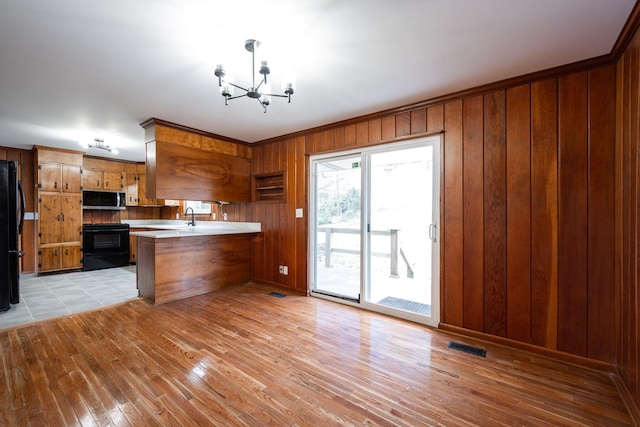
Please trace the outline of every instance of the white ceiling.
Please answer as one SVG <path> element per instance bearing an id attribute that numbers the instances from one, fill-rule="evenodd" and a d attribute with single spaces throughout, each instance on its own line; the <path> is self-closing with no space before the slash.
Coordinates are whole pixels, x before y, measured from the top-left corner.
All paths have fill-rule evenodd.
<path id="1" fill-rule="evenodd" d="M 81 150 L 79 142 L 101 138 L 121 152 L 116 156 L 97 149 L 86 150 L 89 155 L 144 161 L 143 129 L 138 124 L 153 117 L 248 142 L 253 142 L 443 95 L 472 87 L 609 53 L 634 5 L 635 0 L 263 0 L 232 1 L 190 0 L 0 0 L 0 146 L 29 148 L 34 144 Z M 274 99 L 265 115 L 256 101 L 245 98 L 231 101 L 225 108 L 212 68 L 222 62 L 238 84 L 249 84 L 252 57 L 244 48 L 245 39 L 259 39 L 270 63 L 272 87 L 279 88 L 281 75 L 294 73 L 297 87 L 290 105 L 284 99 Z"/>

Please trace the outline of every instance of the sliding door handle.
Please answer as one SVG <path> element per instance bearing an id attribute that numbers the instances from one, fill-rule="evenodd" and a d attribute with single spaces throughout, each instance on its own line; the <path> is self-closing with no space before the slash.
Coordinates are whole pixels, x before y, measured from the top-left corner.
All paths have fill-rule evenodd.
<path id="1" fill-rule="evenodd" d="M 438 241 L 437 240 L 437 228 L 436 224 L 430 224 L 429 227 L 429 238 L 434 242 Z"/>

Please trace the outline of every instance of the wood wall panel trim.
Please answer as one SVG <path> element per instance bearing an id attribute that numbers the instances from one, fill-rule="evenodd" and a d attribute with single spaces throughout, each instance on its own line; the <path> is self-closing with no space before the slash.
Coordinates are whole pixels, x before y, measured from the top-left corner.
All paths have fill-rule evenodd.
<path id="1" fill-rule="evenodd" d="M 382 122 L 380 118 L 376 118 L 368 121 L 368 127 L 369 141 L 373 144 L 379 143 L 382 139 Z"/>
<path id="2" fill-rule="evenodd" d="M 640 279 L 639 275 L 640 267 L 640 230 L 638 220 L 640 205 L 640 163 L 638 159 L 640 152 L 640 56 L 640 33 L 638 32 L 629 47 L 629 60 L 630 70 L 629 74 L 630 102 L 629 109 L 630 117 L 629 140 L 629 218 L 628 227 L 630 239 L 629 243 L 628 266 L 629 281 L 627 286 L 628 292 L 627 307 L 625 313 L 625 320 L 628 324 L 628 333 L 625 337 L 627 344 L 625 351 L 628 355 L 628 381 L 630 390 L 635 394 L 636 400 L 640 402 L 640 345 L 639 341 L 640 327 Z"/>
<path id="3" fill-rule="evenodd" d="M 623 206 L 622 201 L 623 197 L 622 192 L 623 184 L 625 180 L 622 172 L 624 162 L 623 149 L 624 143 L 622 130 L 626 121 L 624 105 L 623 100 L 625 95 L 626 81 L 624 62 L 625 57 L 623 54 L 616 66 L 616 112 L 615 167 L 615 244 L 615 281 L 614 285 L 615 289 L 615 298 L 614 302 L 616 315 L 614 319 L 615 325 L 614 333 L 617 343 L 615 350 L 616 361 L 618 364 L 618 373 L 621 369 L 621 350 L 625 341 L 622 335 L 622 320 L 623 314 L 622 310 L 623 304 L 621 298 L 623 286 L 622 278 L 624 246 L 623 245 L 624 234 L 622 218 Z"/>
<path id="4" fill-rule="evenodd" d="M 433 133 L 441 131 L 444 129 L 444 104 L 439 104 L 427 108 L 427 126 L 426 133 Z"/>
<path id="5" fill-rule="evenodd" d="M 477 96 L 463 100 L 463 243 L 463 311 L 463 327 L 483 332 L 484 326 L 484 303 L 485 299 L 483 282 L 484 274 L 484 233 L 483 220 L 484 216 L 483 205 L 483 176 L 484 172 L 483 153 L 483 96 Z"/>
<path id="6" fill-rule="evenodd" d="M 507 324 L 507 301 L 506 265 L 507 249 L 506 226 L 507 222 L 506 207 L 506 128 L 505 91 L 497 91 L 484 95 L 484 133 L 483 137 L 484 147 L 484 204 L 483 208 L 484 222 L 484 332 L 499 336 L 506 336 Z"/>
<path id="7" fill-rule="evenodd" d="M 631 225 L 631 218 L 634 214 L 634 207 L 631 202 L 633 170 L 631 166 L 632 156 L 632 125 L 635 119 L 632 113 L 632 87 L 634 78 L 632 74 L 635 63 L 632 49 L 628 49 L 625 55 L 625 74 L 628 78 L 624 94 L 624 109 L 625 121 L 623 129 L 623 155 L 624 161 L 622 171 L 623 177 L 622 198 L 623 208 L 622 215 L 623 239 L 622 294 L 622 321 L 621 328 L 622 346 L 620 356 L 621 365 L 620 370 L 630 389 L 632 388 L 631 340 L 631 321 L 633 304 L 630 298 L 633 284 L 633 268 L 632 243 L 636 236 L 632 236 Z"/>
<path id="8" fill-rule="evenodd" d="M 386 115 L 381 118 L 381 125 L 382 129 L 381 132 L 381 136 L 383 140 L 391 140 L 395 138 L 395 117 L 392 115 Z"/>
<path id="9" fill-rule="evenodd" d="M 588 286 L 587 293 L 588 297 L 587 316 L 588 321 L 587 340 L 587 356 L 593 358 L 612 362 L 616 360 L 617 340 L 615 332 L 615 288 L 611 282 L 615 275 L 615 239 L 613 238 L 615 231 L 615 145 L 610 142 L 615 140 L 615 111 L 608 106 L 615 105 L 615 83 L 616 73 L 614 65 L 590 70 L 588 78 L 589 89 L 588 180 L 588 253 L 587 270 Z"/>
<path id="10" fill-rule="evenodd" d="M 530 343 L 531 331 L 531 140 L 531 102 L 530 85 L 526 84 L 506 91 L 506 153 L 507 163 L 506 167 L 507 187 L 507 338 Z"/>
<path id="11" fill-rule="evenodd" d="M 462 101 L 455 101 L 444 105 L 444 109 L 443 164 L 442 173 L 444 191 L 442 197 L 443 208 L 441 229 L 442 235 L 442 246 L 441 294 L 442 303 L 441 312 L 443 321 L 456 326 L 463 326 L 463 281 L 464 277 L 463 262 L 463 236 L 462 232 L 463 216 L 463 158 L 462 125 L 463 120 Z"/>
<path id="12" fill-rule="evenodd" d="M 588 97 L 587 72 L 581 72 L 559 78 L 558 90 L 559 180 L 559 222 L 558 335 L 558 349 L 574 354 L 586 356 L 587 328 L 587 292 L 588 250 L 587 246 L 588 214 L 588 152 L 587 148 L 588 110 Z"/>
<path id="13" fill-rule="evenodd" d="M 426 108 L 419 108 L 421 109 L 414 110 L 410 112 L 410 134 L 414 135 L 419 134 L 425 133 L 427 130 L 427 112 Z"/>
<path id="14" fill-rule="evenodd" d="M 558 210 L 557 141 L 557 83 L 555 78 L 531 84 L 531 186 L 532 190 L 531 233 L 531 343 L 553 349 L 557 349 L 557 332 L 558 244 L 557 240 L 558 226 L 557 216 Z"/>
<path id="15" fill-rule="evenodd" d="M 401 137 L 411 135 L 411 119 L 410 112 L 409 111 L 401 113 L 395 115 L 395 137 Z"/>
<path id="16" fill-rule="evenodd" d="M 361 122 L 356 124 L 356 145 L 361 146 L 370 144 L 369 133 L 369 129 L 368 122 Z"/>

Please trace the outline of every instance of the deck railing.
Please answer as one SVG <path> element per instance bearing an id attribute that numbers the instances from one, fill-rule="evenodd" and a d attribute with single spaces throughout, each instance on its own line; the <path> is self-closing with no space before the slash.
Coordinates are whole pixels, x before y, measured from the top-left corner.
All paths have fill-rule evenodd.
<path id="1" fill-rule="evenodd" d="M 414 274 L 413 267 L 399 241 L 399 229 L 390 229 L 388 230 L 371 230 L 371 235 L 390 236 L 389 252 L 371 252 L 371 256 L 390 258 L 390 276 L 395 277 L 399 277 L 398 267 L 400 258 L 406 266 L 407 278 L 413 278 Z M 332 241 L 334 234 L 360 234 L 360 229 L 340 227 L 330 227 L 322 226 L 317 228 L 317 232 L 325 232 L 324 252 L 325 258 L 325 267 L 331 267 L 331 261 L 332 253 L 359 254 L 359 250 L 340 248 L 335 248 Z"/>

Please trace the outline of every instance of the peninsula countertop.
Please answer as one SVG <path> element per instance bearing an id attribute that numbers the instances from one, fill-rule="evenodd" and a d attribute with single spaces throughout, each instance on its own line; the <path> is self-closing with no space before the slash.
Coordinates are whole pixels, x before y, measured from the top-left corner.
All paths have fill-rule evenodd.
<path id="1" fill-rule="evenodd" d="M 187 221 L 183 220 L 123 220 L 120 222 L 129 224 L 130 228 L 138 228 L 153 229 L 146 231 L 136 231 L 129 233 L 134 236 L 158 239 L 184 237 L 213 236 L 220 235 L 243 234 L 257 233 L 261 232 L 261 223 L 253 222 L 206 221 L 198 221 L 195 226 L 187 225 Z"/>

